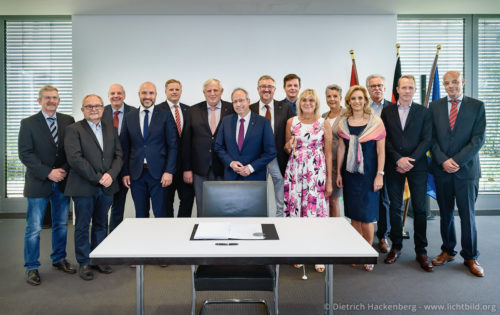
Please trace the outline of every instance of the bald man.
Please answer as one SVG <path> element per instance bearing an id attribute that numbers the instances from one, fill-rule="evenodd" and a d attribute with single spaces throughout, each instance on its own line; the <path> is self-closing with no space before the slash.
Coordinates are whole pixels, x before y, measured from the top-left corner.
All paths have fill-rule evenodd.
<path id="1" fill-rule="evenodd" d="M 484 102 L 464 96 L 462 91 L 465 81 L 460 72 L 456 71 L 449 71 L 443 77 L 443 84 L 448 95 L 431 103 L 430 108 L 433 126 L 433 144 L 431 148 L 432 157 L 431 170 L 435 178 L 437 202 L 439 206 L 441 223 L 440 227 L 442 240 L 441 253 L 432 262 L 434 266 L 439 266 L 453 260 L 456 254 L 455 247 L 457 243 L 454 224 L 454 210 L 456 202 L 461 223 L 461 249 L 460 254 L 464 258 L 464 263 L 475 276 L 484 277 L 484 270 L 477 260 L 479 253 L 477 249 L 477 235 L 475 221 L 475 202 L 477 197 L 480 171 L 479 151 L 484 143 L 486 122 Z"/>
<path id="2" fill-rule="evenodd" d="M 122 172 L 122 180 L 125 187 L 130 188 L 136 211 L 136 218 L 149 217 L 149 204 L 151 199 L 154 217 L 166 217 L 165 196 L 166 187 L 171 185 L 176 166 L 177 151 L 176 124 L 171 113 L 167 111 L 155 108 L 157 92 L 156 87 L 152 82 L 144 82 L 139 88 L 139 97 L 141 105 L 138 111 L 132 111 L 126 114 L 120 137 L 124 153 L 124 164 Z"/>
<path id="3" fill-rule="evenodd" d="M 105 106 L 102 119 L 106 124 L 114 126 L 118 133 L 120 135 L 123 124 L 124 116 L 129 112 L 137 109 L 129 105 L 125 104 L 124 100 L 126 96 L 123 86 L 116 83 L 109 86 L 108 97 L 110 104 Z M 123 185 L 121 175 L 117 179 L 119 190 L 113 196 L 113 200 L 111 208 L 110 216 L 109 231 L 110 233 L 120 224 L 123 219 L 126 197 L 128 190 L 128 188 Z"/>

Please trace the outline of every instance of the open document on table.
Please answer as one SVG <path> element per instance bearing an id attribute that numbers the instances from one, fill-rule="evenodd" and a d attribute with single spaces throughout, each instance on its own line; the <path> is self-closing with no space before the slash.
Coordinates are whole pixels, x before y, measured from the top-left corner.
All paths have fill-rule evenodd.
<path id="1" fill-rule="evenodd" d="M 265 239 L 265 236 L 262 230 L 262 225 L 257 223 L 241 223 L 219 222 L 200 222 L 197 227 L 194 237 L 195 240 L 215 240 L 219 239 L 224 240 L 234 239 L 249 240 L 258 240 Z"/>

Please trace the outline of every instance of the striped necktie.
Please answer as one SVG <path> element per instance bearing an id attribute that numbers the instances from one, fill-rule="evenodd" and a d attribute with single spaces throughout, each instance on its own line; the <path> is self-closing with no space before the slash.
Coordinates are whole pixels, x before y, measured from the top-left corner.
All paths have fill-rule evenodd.
<path id="1" fill-rule="evenodd" d="M 179 107 L 178 105 L 174 105 L 175 111 L 175 120 L 177 128 L 177 129 L 179 136 L 181 136 L 182 130 L 181 124 L 180 115 L 178 108 Z"/>
<path id="2" fill-rule="evenodd" d="M 49 128 L 52 136 L 57 147 L 58 143 L 58 132 L 56 122 L 56 118 L 54 117 L 49 117 L 47 118 L 49 121 Z"/>
<path id="3" fill-rule="evenodd" d="M 458 113 L 458 106 L 459 100 L 449 100 L 450 104 L 451 102 L 451 107 L 449 115 L 449 123 L 451 131 L 453 131 Z"/>

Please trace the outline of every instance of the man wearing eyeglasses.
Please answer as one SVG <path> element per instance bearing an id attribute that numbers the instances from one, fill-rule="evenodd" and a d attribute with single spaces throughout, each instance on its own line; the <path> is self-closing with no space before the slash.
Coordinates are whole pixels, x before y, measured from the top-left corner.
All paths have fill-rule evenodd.
<path id="1" fill-rule="evenodd" d="M 267 171 L 270 175 L 273 181 L 276 205 L 276 217 L 284 217 L 284 175 L 288 159 L 288 154 L 284 151 L 285 139 L 285 133 L 286 123 L 289 118 L 293 117 L 292 108 L 287 104 L 273 99 L 276 88 L 275 81 L 270 75 L 264 75 L 259 78 L 257 88 L 260 98 L 260 100 L 250 106 L 251 111 L 269 119 L 274 135 L 277 152 L 277 158 L 273 159 L 267 166 Z"/>
<path id="2" fill-rule="evenodd" d="M 377 230 L 376 234 L 379 240 L 378 246 L 381 253 L 388 253 L 390 249 L 390 246 L 387 240 L 390 230 L 389 207 L 389 199 L 386 184 L 386 180 L 384 176 L 384 183 L 382 189 L 380 190 L 379 217 L 377 221 Z M 373 112 L 380 117 L 383 109 L 388 106 L 394 104 L 383 97 L 386 90 L 385 83 L 385 79 L 383 76 L 376 74 L 371 75 L 366 78 L 366 85 L 371 99 L 370 104 Z"/>
<path id="3" fill-rule="evenodd" d="M 41 111 L 21 121 L 18 140 L 19 158 L 26 168 L 24 192 L 28 205 L 26 217 L 26 225 L 24 241 L 24 256 L 26 272 L 26 281 L 31 285 L 39 285 L 41 281 L 38 269 L 40 265 L 39 259 L 40 253 L 40 233 L 47 204 L 50 200 L 52 217 L 52 252 L 51 256 L 53 267 L 73 275 L 76 271 L 66 259 L 67 226 L 69 205 L 69 198 L 63 195 L 67 174 L 69 168 L 64 150 L 64 138 L 66 127 L 74 123 L 73 117 L 60 113 L 56 113 L 60 100 L 57 88 L 46 84 L 39 91 L 38 102 L 41 107 Z"/>
<path id="4" fill-rule="evenodd" d="M 65 191 L 65 195 L 73 197 L 76 218 L 74 235 L 75 243 L 75 255 L 79 265 L 79 275 L 84 280 L 92 280 L 94 276 L 91 268 L 107 275 L 113 271 L 109 265 L 100 265 L 90 266 L 89 253 L 103 241 L 107 234 L 107 214 L 113 200 L 113 194 L 120 190 L 116 179 L 120 172 L 123 163 L 122 158 L 122 150 L 116 129 L 110 124 L 101 121 L 104 109 L 103 102 L 101 98 L 93 93 L 84 97 L 81 109 L 85 118 L 68 127 L 64 141 L 68 162 L 71 168 L 68 178 L 68 182 Z M 89 243 L 89 229 L 92 223 L 90 238 Z"/>

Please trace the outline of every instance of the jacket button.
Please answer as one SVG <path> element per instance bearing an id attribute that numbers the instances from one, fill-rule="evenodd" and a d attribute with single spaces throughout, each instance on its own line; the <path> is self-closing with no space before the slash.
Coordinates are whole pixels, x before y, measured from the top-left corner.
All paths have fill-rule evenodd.
<path id="1" fill-rule="evenodd" d="M 212 152 L 211 148 L 209 151 L 210 152 Z"/>

